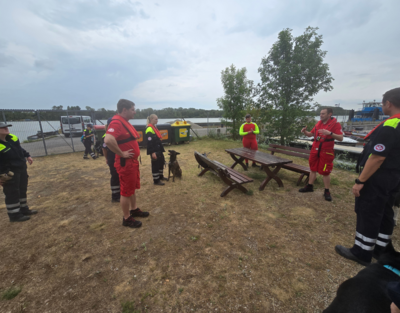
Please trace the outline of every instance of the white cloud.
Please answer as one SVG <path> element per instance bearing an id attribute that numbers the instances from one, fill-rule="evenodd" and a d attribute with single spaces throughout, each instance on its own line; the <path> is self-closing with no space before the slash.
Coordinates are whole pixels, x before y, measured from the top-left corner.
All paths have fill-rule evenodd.
<path id="1" fill-rule="evenodd" d="M 23 108 L 46 108 L 56 104 L 54 99 L 65 105 L 70 103 L 97 108 L 115 103 L 121 96 L 132 97 L 133 101 L 140 100 L 142 107 L 185 106 L 195 106 L 201 108 L 217 108 L 215 99 L 223 95 L 220 79 L 221 71 L 233 63 L 237 68 L 246 67 L 248 71 L 248 78 L 259 82 L 258 66 L 277 38 L 277 33 L 284 28 L 293 28 L 294 36 L 302 33 L 307 26 L 318 26 L 324 39 L 323 49 L 328 51 L 326 60 L 335 79 L 333 92 L 318 94 L 315 100 L 324 104 L 342 103 L 346 107 L 365 100 L 378 99 L 384 91 L 400 85 L 398 74 L 400 65 L 398 57 L 400 31 L 396 24 L 400 3 L 396 0 L 356 0 L 352 2 L 337 0 L 326 2 L 311 0 L 300 2 L 294 0 L 259 2 L 222 1 L 184 2 L 176 0 L 168 0 L 151 3 L 122 0 L 87 0 L 71 1 L 44 0 L 39 2 L 31 0 L 5 2 L 0 13 L 0 29 L 8 29 L 0 34 L 0 96 L 5 103 L 10 101 Z"/>

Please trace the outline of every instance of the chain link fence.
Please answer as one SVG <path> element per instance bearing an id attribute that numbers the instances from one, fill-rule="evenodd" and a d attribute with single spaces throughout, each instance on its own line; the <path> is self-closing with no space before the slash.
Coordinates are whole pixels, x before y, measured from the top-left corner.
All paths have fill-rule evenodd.
<path id="1" fill-rule="evenodd" d="M 105 123 L 96 119 L 95 112 L 89 111 L 46 110 L 1 110 L 0 117 L 3 121 L 12 125 L 9 129 L 11 133 L 17 136 L 21 142 L 21 146 L 33 156 L 42 156 L 80 151 L 84 151 L 84 147 L 81 141 L 81 137 L 85 128 L 88 123 L 97 124 Z"/>
<path id="2" fill-rule="evenodd" d="M 17 136 L 20 140 L 22 147 L 34 157 L 82 151 L 82 153 L 85 149 L 81 139 L 83 131 L 88 123 L 96 125 L 102 125 L 106 123 L 108 117 L 101 116 L 96 116 L 96 111 L 91 111 L 81 110 L 77 111 L 69 110 L 40 110 L 0 109 L 0 120 L 13 125 L 9 129 L 11 133 Z M 207 123 L 205 118 L 201 127 L 194 123 L 191 136 L 197 136 L 201 137 L 208 136 L 212 137 L 217 136 L 224 136 L 228 133 L 226 127 L 222 127 L 216 123 Z M 146 120 L 136 120 L 137 123 L 145 124 Z M 173 122 L 175 118 L 169 120 Z"/>

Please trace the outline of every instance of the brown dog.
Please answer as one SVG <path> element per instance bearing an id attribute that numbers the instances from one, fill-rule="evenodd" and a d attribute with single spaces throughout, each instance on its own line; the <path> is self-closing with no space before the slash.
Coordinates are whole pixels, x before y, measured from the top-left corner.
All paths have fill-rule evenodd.
<path id="1" fill-rule="evenodd" d="M 12 179 L 14 175 L 14 173 L 10 171 L 7 172 L 9 173 L 4 173 L 0 174 L 0 181 L 1 183 L 5 183 L 7 181 Z"/>
<path id="2" fill-rule="evenodd" d="M 168 155 L 170 155 L 170 160 L 168 164 L 168 181 L 170 177 L 170 173 L 172 172 L 173 179 L 173 183 L 174 181 L 175 176 L 181 178 L 182 176 L 182 171 L 177 161 L 177 155 L 181 154 L 180 153 L 173 150 L 168 150 Z"/>

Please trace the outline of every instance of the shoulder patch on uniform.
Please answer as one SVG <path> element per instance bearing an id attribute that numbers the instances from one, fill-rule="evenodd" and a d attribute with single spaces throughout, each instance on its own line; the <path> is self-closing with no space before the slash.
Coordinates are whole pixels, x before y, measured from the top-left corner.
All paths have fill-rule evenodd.
<path id="1" fill-rule="evenodd" d="M 108 131 L 109 132 L 114 132 L 114 129 L 113 128 L 109 128 Z"/>
<path id="2" fill-rule="evenodd" d="M 399 125 L 400 121 L 400 119 L 398 118 L 391 118 L 393 119 L 389 119 L 384 122 L 383 126 L 387 126 L 395 128 Z"/>
<path id="3" fill-rule="evenodd" d="M 385 146 L 382 144 L 378 144 L 374 146 L 374 150 L 378 152 L 383 152 L 385 150 Z"/>

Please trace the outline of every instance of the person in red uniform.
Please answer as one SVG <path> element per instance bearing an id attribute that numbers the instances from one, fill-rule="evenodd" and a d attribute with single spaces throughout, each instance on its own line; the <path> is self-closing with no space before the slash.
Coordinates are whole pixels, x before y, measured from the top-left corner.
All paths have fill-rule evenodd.
<path id="1" fill-rule="evenodd" d="M 123 226 L 138 228 L 143 224 L 139 221 L 135 221 L 134 217 L 145 217 L 149 216 L 149 212 L 143 212 L 137 207 L 135 190 L 140 189 L 140 177 L 138 157 L 140 156 L 140 149 L 137 141 L 139 135 L 133 126 L 128 122 L 135 116 L 135 104 L 131 101 L 122 99 L 117 103 L 118 114 L 113 117 L 108 127 L 104 141 L 109 149 L 116 154 L 115 159 L 115 167 L 118 173 L 120 182 L 120 201 L 123 213 Z"/>
<path id="2" fill-rule="evenodd" d="M 309 133 L 306 126 L 300 131 L 309 137 L 314 137 L 314 141 L 311 150 L 309 161 L 310 169 L 311 171 L 308 185 L 300 189 L 299 192 L 313 192 L 313 184 L 316 178 L 317 172 L 322 175 L 325 188 L 324 195 L 326 201 L 333 201 L 329 191 L 330 183 L 330 174 L 333 168 L 334 152 L 334 139 L 341 141 L 343 140 L 343 134 L 341 126 L 336 119 L 332 117 L 333 111 L 331 108 L 321 109 L 320 116 L 320 120 Z"/>
<path id="3" fill-rule="evenodd" d="M 248 148 L 254 150 L 258 150 L 258 145 L 256 139 L 256 135 L 259 134 L 259 129 L 257 124 L 251 122 L 251 116 L 252 115 L 248 114 L 244 117 L 246 118 L 246 123 L 242 124 L 239 131 L 240 136 L 243 136 L 243 147 Z M 251 166 L 254 167 L 258 167 L 254 161 Z M 247 168 L 249 165 L 248 166 L 248 161 L 247 159 L 245 160 Z"/>

